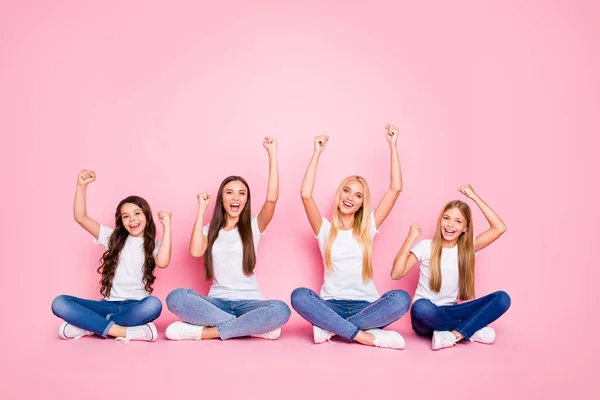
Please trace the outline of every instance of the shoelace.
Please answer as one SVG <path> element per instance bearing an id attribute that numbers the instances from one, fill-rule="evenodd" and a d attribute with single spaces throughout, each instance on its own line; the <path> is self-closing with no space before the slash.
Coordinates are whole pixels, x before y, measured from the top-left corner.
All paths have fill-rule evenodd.
<path id="1" fill-rule="evenodd" d="M 189 326 L 183 326 L 181 329 L 181 335 L 182 339 L 201 340 L 201 331 L 199 335 L 199 333 L 197 328 L 187 327 Z"/>
<path id="2" fill-rule="evenodd" d="M 456 343 L 456 337 L 455 339 L 454 335 L 447 335 L 449 336 L 444 335 L 443 337 L 442 335 L 442 346 L 445 347 L 450 346 L 454 346 Z"/>
<path id="3" fill-rule="evenodd" d="M 133 339 L 137 339 L 142 338 L 145 336 L 145 328 L 144 330 L 145 324 L 144 327 L 142 327 L 134 329 L 127 329 L 125 338 L 119 337 L 115 338 L 116 343 L 117 342 L 122 342 L 124 345 Z"/>

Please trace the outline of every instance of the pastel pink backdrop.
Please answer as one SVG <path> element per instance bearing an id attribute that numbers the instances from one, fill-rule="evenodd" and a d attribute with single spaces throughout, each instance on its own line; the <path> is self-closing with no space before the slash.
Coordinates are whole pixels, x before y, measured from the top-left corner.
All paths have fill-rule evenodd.
<path id="1" fill-rule="evenodd" d="M 1 398 L 146 398 L 198 396 L 228 398 L 376 398 L 536 398 L 595 397 L 592 373 L 598 362 L 597 318 L 592 310 L 598 299 L 596 194 L 600 87 L 598 3 L 591 1 L 427 2 L 383 1 L 351 5 L 343 1 L 279 2 L 126 2 L 19 2 L 0 5 L 0 110 L 2 198 L 1 367 Z M 320 167 L 314 196 L 327 217 L 340 179 L 355 172 L 368 178 L 375 204 L 388 186 L 389 157 L 383 129 L 388 122 L 397 125 L 405 189 L 374 244 L 375 280 L 379 290 L 404 289 L 413 295 L 418 271 L 398 282 L 389 280 L 390 265 L 411 223 L 421 223 L 425 238 L 433 233 L 438 212 L 445 201 L 461 197 L 455 187 L 468 182 L 504 219 L 509 231 L 477 259 L 477 294 L 503 289 L 513 297 L 512 309 L 495 324 L 498 340 L 493 346 L 471 345 L 433 353 L 429 341 L 413 336 L 408 315 L 392 326 L 408 339 L 405 351 L 388 351 L 343 343 L 312 345 L 310 327 L 295 312 L 278 342 L 251 339 L 189 343 L 168 342 L 119 344 L 91 337 L 69 343 L 56 337 L 59 320 L 50 313 L 51 299 L 62 293 L 94 298 L 98 296 L 96 266 L 102 251 L 72 219 L 72 200 L 78 170 L 93 167 L 99 176 L 89 189 L 88 213 L 105 224 L 113 224 L 114 207 L 121 198 L 133 193 L 147 198 L 154 211 L 173 211 L 173 258 L 168 269 L 158 272 L 155 294 L 163 300 L 174 287 L 190 287 L 205 293 L 200 262 L 187 255 L 188 241 L 197 210 L 196 193 L 215 193 L 222 178 L 241 173 L 250 182 L 256 214 L 267 190 L 267 155 L 260 142 L 265 135 L 278 136 L 281 189 L 276 214 L 260 246 L 257 274 L 264 295 L 288 302 L 292 289 L 303 285 L 318 290 L 323 279 L 320 258 L 300 201 L 299 188 L 317 133 L 331 136 Z M 160 332 L 176 318 L 165 308 L 157 322 Z M 484 217 L 475 211 L 476 231 L 486 229 Z"/>

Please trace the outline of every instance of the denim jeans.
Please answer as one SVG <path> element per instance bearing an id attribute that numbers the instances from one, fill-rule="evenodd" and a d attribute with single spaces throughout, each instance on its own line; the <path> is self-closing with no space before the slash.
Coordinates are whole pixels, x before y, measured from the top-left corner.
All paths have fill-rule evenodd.
<path id="1" fill-rule="evenodd" d="M 233 338 L 266 333 L 282 326 L 288 321 L 291 313 L 289 308 L 284 302 L 277 300 L 228 300 L 203 296 L 190 289 L 179 288 L 172 291 L 166 298 L 167 307 L 170 311 L 185 322 L 196 325 L 216 327 L 222 340 Z"/>
<path id="2" fill-rule="evenodd" d="M 481 298 L 470 301 L 452 305 L 438 306 L 426 299 L 419 299 L 412 305 L 411 314 L 412 326 L 414 331 L 421 336 L 431 337 L 434 331 L 450 331 L 455 330 L 468 339 L 477 331 L 496 320 L 508 310 L 511 304 L 510 296 L 505 291 L 497 291 Z"/>
<path id="3" fill-rule="evenodd" d="M 351 300 L 324 300 L 312 290 L 305 288 L 297 288 L 292 292 L 291 299 L 292 306 L 301 316 L 312 324 L 352 341 L 360 330 L 364 330 L 376 328 L 382 328 L 401 318 L 409 309 L 411 299 L 407 292 L 400 290 L 389 291 L 374 302 Z"/>
<path id="4" fill-rule="evenodd" d="M 101 300 L 89 300 L 66 295 L 60 295 L 53 300 L 52 305 L 52 311 L 56 316 L 73 325 L 101 336 L 106 337 L 110 329 L 115 323 L 122 326 L 131 326 L 142 325 L 152 321 L 159 317 L 162 309 L 162 304 L 160 300 L 152 295 L 140 300 L 111 301 Z"/>

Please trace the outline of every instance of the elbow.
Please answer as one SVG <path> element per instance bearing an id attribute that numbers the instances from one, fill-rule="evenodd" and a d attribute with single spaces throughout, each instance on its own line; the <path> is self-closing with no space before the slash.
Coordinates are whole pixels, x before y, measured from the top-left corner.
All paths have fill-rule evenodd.
<path id="1" fill-rule="evenodd" d="M 303 191 L 302 193 L 301 191 L 301 197 L 304 203 L 305 202 L 312 200 L 312 195 L 311 193 L 307 193 Z"/>
<path id="2" fill-rule="evenodd" d="M 391 186 L 389 189 L 389 191 L 397 197 L 399 196 L 402 191 L 402 186 L 400 185 L 396 186 Z"/>
<path id="3" fill-rule="evenodd" d="M 398 279 L 402 278 L 402 276 L 401 274 L 396 272 L 392 270 L 390 275 L 392 280 L 400 280 Z"/>
<path id="4" fill-rule="evenodd" d="M 205 252 L 205 250 L 198 249 L 194 248 L 190 248 L 190 250 L 189 252 L 191 256 L 195 258 L 199 258 L 203 256 Z"/>
<path id="5" fill-rule="evenodd" d="M 268 197 L 267 195 L 266 203 L 273 205 L 275 205 L 276 204 L 278 200 L 278 196 L 276 195 L 269 195 Z"/>
<path id="6" fill-rule="evenodd" d="M 503 224 L 502 226 L 498 228 L 500 236 L 501 235 L 505 233 L 507 229 L 506 225 Z"/>
<path id="7" fill-rule="evenodd" d="M 158 268 L 163 269 L 167 267 L 168 267 L 169 263 L 170 262 L 162 263 L 157 262 L 156 265 Z"/>

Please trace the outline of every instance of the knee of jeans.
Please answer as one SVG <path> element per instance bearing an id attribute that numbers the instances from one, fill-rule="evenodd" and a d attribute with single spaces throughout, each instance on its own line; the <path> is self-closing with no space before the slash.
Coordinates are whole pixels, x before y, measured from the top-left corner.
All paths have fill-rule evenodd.
<path id="1" fill-rule="evenodd" d="M 297 305 L 298 306 L 302 307 L 302 303 L 303 305 L 305 299 L 312 295 L 313 291 L 309 289 L 300 287 L 294 290 L 291 295 L 291 303 L 293 308 L 297 310 Z"/>
<path id="2" fill-rule="evenodd" d="M 387 294 L 392 300 L 392 307 L 399 312 L 406 313 L 410 306 L 411 297 L 406 291 L 402 290 L 393 290 Z"/>
<path id="3" fill-rule="evenodd" d="M 173 311 L 173 308 L 177 308 L 178 304 L 179 304 L 183 297 L 189 293 L 189 289 L 183 288 L 178 288 L 170 292 L 166 298 L 166 303 L 169 310 Z"/>
<path id="4" fill-rule="evenodd" d="M 58 295 L 53 301 L 51 305 L 51 307 L 53 314 L 64 319 L 63 316 L 65 316 L 67 313 L 70 305 L 69 296 L 65 295 Z"/>
<path id="5" fill-rule="evenodd" d="M 498 291 L 494 294 L 496 294 L 496 300 L 501 308 L 505 311 L 506 311 L 510 308 L 511 304 L 511 299 L 507 292 L 503 291 Z"/>
<path id="6" fill-rule="evenodd" d="M 430 301 L 426 299 L 419 299 L 413 303 L 411 310 L 411 315 L 420 319 L 427 317 L 436 306 Z"/>
<path id="7" fill-rule="evenodd" d="M 143 298 L 144 310 L 149 316 L 154 316 L 158 317 L 160 314 L 162 310 L 162 302 L 157 297 L 153 296 L 149 296 L 144 299 Z"/>
<path id="8" fill-rule="evenodd" d="M 274 309 L 277 316 L 278 322 L 280 325 L 284 325 L 289 320 L 291 313 L 290 309 L 288 305 L 282 301 L 278 300 L 272 300 L 270 306 Z"/>

